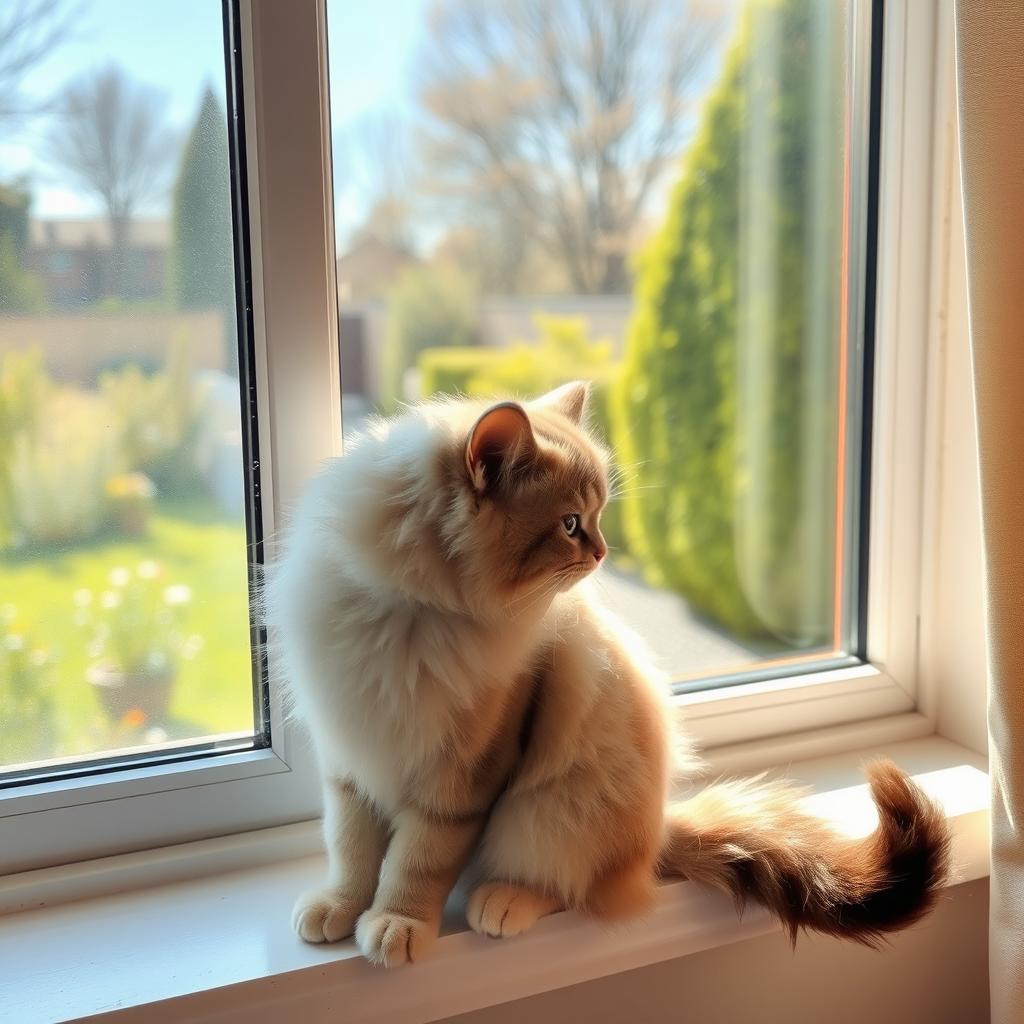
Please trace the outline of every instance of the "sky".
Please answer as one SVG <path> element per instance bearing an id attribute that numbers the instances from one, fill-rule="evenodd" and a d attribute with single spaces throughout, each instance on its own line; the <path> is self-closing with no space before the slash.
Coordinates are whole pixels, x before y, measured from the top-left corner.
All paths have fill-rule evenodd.
<path id="1" fill-rule="evenodd" d="M 65 83 L 90 70 L 115 63 L 134 78 L 158 89 L 165 95 L 167 123 L 183 135 L 190 126 L 204 88 L 209 82 L 223 95 L 224 65 L 220 0 L 175 0 L 174 4 L 148 0 L 85 0 L 75 21 L 74 37 L 64 42 L 23 80 L 23 93 L 39 101 L 51 96 Z M 406 73 L 419 42 L 427 0 L 328 0 L 332 122 L 339 136 L 372 110 L 400 113 L 409 108 L 412 96 Z M 102 207 L 48 163 L 45 143 L 51 127 L 45 114 L 4 130 L 0 143 L 0 183 L 28 174 L 34 197 L 32 215 L 42 218 L 90 217 L 102 215 Z M 358 214 L 358 198 L 343 192 L 337 197 L 339 232 L 348 229 Z M 151 202 L 139 214 L 156 216 L 168 211 L 167 194 Z"/>

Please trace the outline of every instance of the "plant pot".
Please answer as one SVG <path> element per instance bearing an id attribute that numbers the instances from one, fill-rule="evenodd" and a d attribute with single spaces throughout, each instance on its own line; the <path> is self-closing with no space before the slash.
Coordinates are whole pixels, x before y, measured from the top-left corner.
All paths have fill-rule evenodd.
<path id="1" fill-rule="evenodd" d="M 147 536 L 152 505 L 147 501 L 126 501 L 115 503 L 113 507 L 113 518 L 116 531 L 122 536 L 129 537 L 142 537 Z"/>
<path id="2" fill-rule="evenodd" d="M 146 535 L 154 504 L 155 490 L 153 483 L 145 474 L 136 472 L 111 477 L 106 484 L 109 517 L 116 530 L 123 536 L 138 537 Z"/>
<path id="3" fill-rule="evenodd" d="M 171 667 L 158 670 L 127 673 L 109 665 L 100 664 L 89 667 L 86 674 L 88 682 L 92 685 L 105 712 L 112 721 L 121 721 L 130 711 L 142 711 L 147 721 L 162 721 L 167 715 L 175 674 Z"/>

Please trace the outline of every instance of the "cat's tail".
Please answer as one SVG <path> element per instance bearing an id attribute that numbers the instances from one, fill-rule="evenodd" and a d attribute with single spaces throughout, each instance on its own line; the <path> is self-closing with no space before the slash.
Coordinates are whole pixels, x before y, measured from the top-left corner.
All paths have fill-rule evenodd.
<path id="1" fill-rule="evenodd" d="M 822 821 L 798 809 L 799 791 L 781 782 L 730 782 L 714 785 L 669 811 L 658 873 L 685 877 L 721 888 L 733 895 L 741 907 L 749 897 L 767 906 L 787 928 L 794 943 L 799 929 L 812 929 L 877 946 L 884 934 L 914 923 L 931 908 L 950 868 L 950 835 L 942 810 L 891 761 L 876 761 L 865 769 L 879 814 L 879 826 L 869 837 L 851 840 L 838 835 Z"/>

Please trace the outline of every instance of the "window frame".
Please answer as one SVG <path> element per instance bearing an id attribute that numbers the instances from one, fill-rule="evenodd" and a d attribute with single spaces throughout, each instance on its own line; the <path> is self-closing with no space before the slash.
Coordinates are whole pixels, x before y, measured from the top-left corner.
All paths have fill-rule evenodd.
<path id="1" fill-rule="evenodd" d="M 790 751 L 816 737 L 836 750 L 836 727 L 847 727 L 862 743 L 865 728 L 890 740 L 934 732 L 934 713 L 918 704 L 918 630 L 922 605 L 922 553 L 928 549 L 924 463 L 930 356 L 933 192 L 950 157 L 935 144 L 938 75 L 950 74 L 937 57 L 935 10 L 906 0 L 884 3 L 876 328 L 880 343 L 875 364 L 866 660 L 863 664 L 749 682 L 672 698 L 689 734 L 704 748 Z M 341 429 L 325 0 L 296 0 L 288 5 L 234 0 L 242 58 L 264 530 L 268 559 L 287 509 L 323 460 L 341 451 Z M 319 814 L 319 790 L 312 751 L 296 727 L 281 715 L 280 682 L 271 675 L 271 745 L 267 748 L 72 780 L 56 788 L 45 783 L 0 792 L 0 874 L 308 820 Z"/>
<path id="2" fill-rule="evenodd" d="M 929 440 L 925 422 L 933 432 L 935 392 L 929 385 L 938 356 L 932 312 L 935 263 L 946 255 L 933 250 L 935 197 L 955 156 L 942 143 L 941 119 L 948 116 L 945 86 L 952 84 L 952 64 L 937 35 L 941 12 L 931 4 L 916 4 L 908 0 L 889 0 L 871 5 L 881 12 L 883 34 L 876 276 L 875 336 L 869 490 L 865 652 L 861 664 L 752 682 L 720 690 L 677 695 L 672 703 L 684 725 L 703 747 L 728 747 L 871 720 L 891 738 L 910 738 L 934 732 L 934 710 L 918 699 L 924 563 L 934 525 L 930 512 L 937 481 L 925 471 Z"/>
<path id="3" fill-rule="evenodd" d="M 324 2 L 312 0 L 290 5 L 263 4 L 255 0 L 230 0 L 225 6 L 231 48 L 240 48 L 251 255 L 252 311 L 259 436 L 261 440 L 262 528 L 268 558 L 286 509 L 323 460 L 340 452 L 341 422 L 335 300 Z M 295 724 L 283 716 L 280 681 L 270 674 L 270 746 L 73 778 L 58 785 L 42 781 L 0 791 L 0 874 L 309 819 L 319 814 L 319 790 L 312 753 Z"/>

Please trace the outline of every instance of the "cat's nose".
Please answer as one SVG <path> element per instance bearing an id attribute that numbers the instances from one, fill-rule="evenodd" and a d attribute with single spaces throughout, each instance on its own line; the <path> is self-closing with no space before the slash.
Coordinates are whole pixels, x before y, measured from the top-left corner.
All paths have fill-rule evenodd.
<path id="1" fill-rule="evenodd" d="M 599 564 L 603 559 L 607 553 L 607 549 L 605 546 L 595 545 L 593 551 L 593 555 L 595 562 Z"/>

